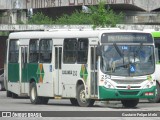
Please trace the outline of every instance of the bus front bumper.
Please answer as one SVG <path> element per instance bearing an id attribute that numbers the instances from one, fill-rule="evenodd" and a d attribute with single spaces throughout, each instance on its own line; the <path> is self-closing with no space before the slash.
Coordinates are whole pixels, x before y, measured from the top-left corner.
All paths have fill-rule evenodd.
<path id="1" fill-rule="evenodd" d="M 99 89 L 99 99 L 103 99 L 101 100 L 105 99 L 107 100 L 108 98 L 108 100 L 112 99 L 116 100 L 127 99 L 150 99 L 155 98 L 155 94 L 156 86 L 150 87 L 152 88 L 144 89 L 128 90 L 124 89 L 126 90 L 112 89 L 108 89 L 102 86 L 100 86 Z"/>

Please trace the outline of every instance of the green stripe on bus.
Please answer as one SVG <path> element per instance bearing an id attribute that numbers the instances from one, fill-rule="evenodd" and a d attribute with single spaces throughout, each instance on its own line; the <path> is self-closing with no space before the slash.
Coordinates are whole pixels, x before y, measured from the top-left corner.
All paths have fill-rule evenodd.
<path id="1" fill-rule="evenodd" d="M 100 99 L 118 99 L 116 100 L 120 99 L 118 100 L 123 99 L 133 99 L 137 98 L 135 99 L 144 98 L 148 98 L 146 99 L 150 98 L 154 98 L 155 97 L 155 92 L 156 86 L 151 87 L 151 88 L 146 89 L 130 90 L 126 90 L 125 88 L 125 90 L 109 89 L 106 88 L 102 86 L 99 86 L 99 95 Z M 145 92 L 153 92 L 154 94 L 153 96 L 145 96 Z"/>
<path id="2" fill-rule="evenodd" d="M 8 80 L 11 82 L 15 82 L 19 81 L 19 64 L 17 63 L 9 63 L 8 66 L 8 74 L 9 72 L 8 76 Z"/>
<path id="3" fill-rule="evenodd" d="M 38 64 L 36 63 L 29 63 L 28 65 L 27 63 L 28 71 L 28 80 L 31 81 L 29 80 L 34 79 L 36 83 L 40 82 L 38 80 L 39 75 L 38 77 L 37 74 Z"/>

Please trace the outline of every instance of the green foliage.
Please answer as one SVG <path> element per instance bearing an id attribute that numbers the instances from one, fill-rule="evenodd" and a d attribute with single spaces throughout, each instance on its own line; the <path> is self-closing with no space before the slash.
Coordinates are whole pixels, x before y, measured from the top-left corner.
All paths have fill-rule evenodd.
<path id="1" fill-rule="evenodd" d="M 47 16 L 45 15 L 41 12 L 38 12 L 32 16 L 28 21 L 28 24 L 53 24 L 53 20 Z"/>
<path id="2" fill-rule="evenodd" d="M 117 23 L 119 23 L 123 20 L 124 16 L 124 14 L 122 12 L 118 14 L 117 14 L 111 9 L 107 9 L 106 11 L 105 7 L 105 3 L 104 2 L 100 2 L 98 5 L 98 7 L 91 7 L 92 14 L 91 15 L 92 20 L 93 28 L 98 27 L 107 27 L 112 26 L 110 27 L 115 27 Z"/>
<path id="3" fill-rule="evenodd" d="M 8 36 L 9 34 L 9 32 L 5 31 L 1 31 L 0 34 L 0 36 Z"/>
<path id="4" fill-rule="evenodd" d="M 111 9 L 106 9 L 105 7 L 105 3 L 100 1 L 97 7 L 93 6 L 89 7 L 90 11 L 89 13 L 85 13 L 81 11 L 77 11 L 77 10 L 70 15 L 64 14 L 60 17 L 58 18 L 54 21 L 50 18 L 42 13 L 38 13 L 34 14 L 28 22 L 30 24 L 51 24 L 68 25 L 93 25 L 93 28 L 100 27 L 115 27 L 117 23 L 119 23 L 123 20 L 124 16 L 124 14 L 122 12 L 118 14 L 117 14 Z"/>
<path id="5" fill-rule="evenodd" d="M 93 6 L 89 7 L 90 11 L 90 13 L 84 13 L 81 11 L 76 11 L 72 14 L 70 16 L 65 14 L 58 18 L 57 19 L 55 22 L 55 24 L 64 24 L 69 25 L 76 24 L 80 25 L 85 24 L 92 24 L 93 26 L 93 28 L 100 27 L 107 27 L 112 26 L 110 27 L 115 27 L 117 23 L 119 23 L 123 20 L 124 16 L 124 14 L 122 12 L 118 14 L 117 14 L 111 9 L 107 9 L 106 11 L 105 7 L 105 3 L 103 2 L 99 2 L 98 6 L 97 7 Z"/>
<path id="6" fill-rule="evenodd" d="M 91 19 L 89 14 L 84 13 L 81 11 L 77 11 L 77 10 L 70 15 L 70 16 L 66 14 L 65 14 L 60 17 L 56 19 L 55 24 L 61 24 L 65 25 L 63 24 L 68 25 L 74 25 L 78 24 L 79 25 L 86 24 L 90 24 L 91 23 Z"/>
<path id="7" fill-rule="evenodd" d="M 20 20 L 19 21 L 18 19 L 17 24 L 24 24 L 24 22 Z"/>
<path id="8" fill-rule="evenodd" d="M 0 17 L 4 16 L 3 15 L 0 11 Z"/>

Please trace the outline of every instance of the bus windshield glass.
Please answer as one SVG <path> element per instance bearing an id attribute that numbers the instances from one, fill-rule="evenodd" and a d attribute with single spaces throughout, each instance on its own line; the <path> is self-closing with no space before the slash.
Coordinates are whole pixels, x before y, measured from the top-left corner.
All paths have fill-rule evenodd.
<path id="1" fill-rule="evenodd" d="M 101 68 L 102 72 L 112 75 L 119 76 L 140 76 L 144 75 L 151 74 L 154 72 L 154 65 L 155 61 L 154 60 L 154 49 L 152 45 L 143 45 L 142 43 L 138 45 L 119 45 L 115 43 L 113 44 L 107 45 L 103 45 L 102 48 L 101 64 Z"/>

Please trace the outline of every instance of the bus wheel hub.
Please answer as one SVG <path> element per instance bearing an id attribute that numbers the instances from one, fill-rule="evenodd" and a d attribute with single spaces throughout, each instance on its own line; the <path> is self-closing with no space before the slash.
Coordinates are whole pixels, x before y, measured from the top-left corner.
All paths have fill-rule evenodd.
<path id="1" fill-rule="evenodd" d="M 85 95 L 85 91 L 83 89 L 80 93 L 80 98 L 83 103 L 87 102 L 86 101 Z"/>
<path id="2" fill-rule="evenodd" d="M 31 91 L 31 96 L 34 101 L 35 99 L 35 95 L 36 97 L 35 93 L 36 95 L 35 90 L 33 87 Z"/>

